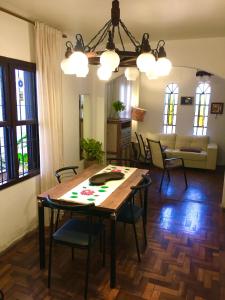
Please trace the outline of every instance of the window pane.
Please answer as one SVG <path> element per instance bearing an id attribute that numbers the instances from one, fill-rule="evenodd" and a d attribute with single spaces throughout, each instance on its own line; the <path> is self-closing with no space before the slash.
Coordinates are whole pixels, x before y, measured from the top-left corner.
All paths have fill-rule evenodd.
<path id="1" fill-rule="evenodd" d="M 27 141 L 27 135 L 26 126 L 24 125 L 22 126 L 17 126 L 17 151 L 19 166 L 19 175 L 20 177 L 25 175 L 28 174 L 28 160 Z"/>
<path id="2" fill-rule="evenodd" d="M 164 113 L 164 133 L 175 133 L 176 125 L 176 118 L 178 99 L 178 94 L 179 88 L 178 90 L 178 86 L 179 85 L 171 83 L 173 84 L 168 84 L 165 91 Z"/>
<path id="3" fill-rule="evenodd" d="M 35 97 L 35 76 L 33 72 L 32 72 L 16 69 L 15 72 L 16 93 L 17 111 L 17 117 L 19 121 L 22 120 L 32 120 L 34 119 L 36 114 Z"/>
<path id="4" fill-rule="evenodd" d="M 0 65 L 0 121 L 4 121 L 5 119 L 5 103 L 4 90 L 3 73 L 3 69 Z"/>
<path id="5" fill-rule="evenodd" d="M 8 177 L 7 174 L 7 167 L 6 154 L 5 137 L 5 129 L 4 127 L 0 127 L 0 185 L 1 185 L 6 182 Z"/>
<path id="6" fill-rule="evenodd" d="M 195 114 L 194 121 L 193 134 L 196 135 L 206 135 L 207 131 L 208 116 L 210 99 L 211 88 L 209 84 L 207 83 L 200 83 L 196 89 L 196 97 Z"/>

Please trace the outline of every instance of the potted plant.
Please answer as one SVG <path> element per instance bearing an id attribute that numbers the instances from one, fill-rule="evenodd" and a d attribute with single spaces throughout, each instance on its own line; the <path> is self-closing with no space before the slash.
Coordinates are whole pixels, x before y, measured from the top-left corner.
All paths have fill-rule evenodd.
<path id="1" fill-rule="evenodd" d="M 92 138 L 88 138 L 86 139 L 82 139 L 81 142 L 81 147 L 83 151 L 83 155 L 85 160 L 84 163 L 85 167 L 86 167 L 94 163 L 101 163 L 103 162 L 103 158 L 104 152 L 102 149 L 102 143 Z"/>
<path id="2" fill-rule="evenodd" d="M 118 118 L 120 117 L 120 112 L 124 111 L 126 107 L 123 102 L 122 102 L 118 100 L 119 101 L 114 101 L 112 104 L 112 106 L 115 111 L 115 117 Z"/>

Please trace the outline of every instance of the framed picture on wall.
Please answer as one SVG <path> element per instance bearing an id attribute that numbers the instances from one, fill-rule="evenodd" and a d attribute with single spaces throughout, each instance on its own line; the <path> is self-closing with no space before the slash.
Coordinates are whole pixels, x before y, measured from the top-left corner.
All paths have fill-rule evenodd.
<path id="1" fill-rule="evenodd" d="M 194 97 L 192 96 L 181 96 L 181 99 L 180 104 L 183 105 L 192 105 L 193 103 Z"/>
<path id="2" fill-rule="evenodd" d="M 223 114 L 223 111 L 224 103 L 220 102 L 214 102 L 212 103 L 211 104 L 211 114 Z"/>

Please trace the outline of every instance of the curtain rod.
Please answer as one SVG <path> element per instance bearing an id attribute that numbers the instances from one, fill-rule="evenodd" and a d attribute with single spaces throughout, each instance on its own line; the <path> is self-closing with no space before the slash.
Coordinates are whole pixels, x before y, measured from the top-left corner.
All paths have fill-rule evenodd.
<path id="1" fill-rule="evenodd" d="M 20 15 L 9 10 L 2 7 L 0 7 L 0 11 L 4 12 L 13 16 L 20 19 L 32 24 L 33 25 L 35 25 L 35 22 L 27 18 Z M 63 39 L 64 38 L 67 38 L 67 35 L 66 34 L 62 34 Z"/>

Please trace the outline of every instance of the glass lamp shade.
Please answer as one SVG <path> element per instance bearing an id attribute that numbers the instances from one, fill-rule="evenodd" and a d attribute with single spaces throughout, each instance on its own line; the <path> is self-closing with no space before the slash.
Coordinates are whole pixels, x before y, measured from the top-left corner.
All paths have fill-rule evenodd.
<path id="1" fill-rule="evenodd" d="M 86 77 L 89 71 L 89 70 L 88 66 L 82 66 L 82 68 L 76 70 L 76 76 L 78 77 L 82 77 L 82 78 Z"/>
<path id="2" fill-rule="evenodd" d="M 156 68 L 158 76 L 165 76 L 169 74 L 172 68 L 172 64 L 169 59 L 166 58 L 166 57 L 162 57 L 158 59 L 156 63 Z"/>
<path id="3" fill-rule="evenodd" d="M 154 65 L 153 65 L 151 70 L 147 72 L 146 73 L 147 78 L 150 80 L 157 79 L 158 77 L 157 68 L 157 64 L 155 61 Z"/>
<path id="4" fill-rule="evenodd" d="M 99 79 L 105 81 L 109 80 L 112 74 L 112 71 L 109 69 L 102 66 L 98 68 L 97 73 Z"/>
<path id="5" fill-rule="evenodd" d="M 100 57 L 100 63 L 102 67 L 112 70 L 110 71 L 114 71 L 119 65 L 120 63 L 120 58 L 118 54 L 113 50 L 107 50 L 103 52 Z"/>
<path id="6" fill-rule="evenodd" d="M 137 68 L 133 67 L 128 67 L 130 68 L 126 68 L 125 71 L 125 76 L 127 80 L 134 81 L 138 78 L 139 74 L 139 70 L 138 72 Z"/>
<path id="7" fill-rule="evenodd" d="M 72 65 L 69 60 L 69 58 L 66 58 L 62 60 L 61 64 L 61 68 L 64 74 L 68 75 L 72 75 L 75 74 L 75 71 Z"/>
<path id="8" fill-rule="evenodd" d="M 155 58 L 154 55 L 149 52 L 145 53 L 143 53 L 138 56 L 137 59 L 136 64 L 137 62 L 137 66 L 141 73 L 142 72 L 146 72 L 150 71 L 153 67 L 155 62 Z"/>
<path id="9" fill-rule="evenodd" d="M 78 67 L 82 65 L 88 65 L 88 59 L 87 57 L 83 52 L 79 51 L 74 51 L 70 57 L 69 56 L 70 63 L 74 65 L 75 69 L 77 65 Z"/>

